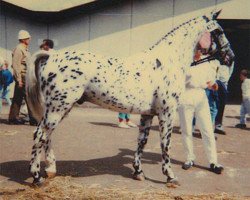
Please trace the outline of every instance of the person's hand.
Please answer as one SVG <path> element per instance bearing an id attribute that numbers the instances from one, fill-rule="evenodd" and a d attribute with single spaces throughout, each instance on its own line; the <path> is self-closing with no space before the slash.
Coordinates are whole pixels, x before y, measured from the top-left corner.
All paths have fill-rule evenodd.
<path id="1" fill-rule="evenodd" d="M 208 83 L 207 81 L 207 88 L 211 90 L 217 91 L 218 89 L 218 84 L 216 83 L 212 84 L 210 80 Z"/>
<path id="2" fill-rule="evenodd" d="M 212 86 L 211 81 L 208 81 L 207 83 L 207 87 L 208 89 L 212 89 Z"/>
<path id="3" fill-rule="evenodd" d="M 212 86 L 212 90 L 217 91 L 219 87 L 217 83 L 214 83 Z"/>

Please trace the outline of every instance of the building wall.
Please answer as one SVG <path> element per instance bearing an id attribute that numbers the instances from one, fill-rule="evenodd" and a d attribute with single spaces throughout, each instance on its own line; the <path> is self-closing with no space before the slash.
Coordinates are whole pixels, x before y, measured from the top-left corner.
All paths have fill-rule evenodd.
<path id="1" fill-rule="evenodd" d="M 117 0 L 117 3 L 97 9 L 88 14 L 84 13 L 76 15 L 72 12 L 72 17 L 65 17 L 58 21 L 43 23 L 34 18 L 25 17 L 15 12 L 8 13 L 0 12 L 0 55 L 6 58 L 11 63 L 11 52 L 18 42 L 17 37 L 19 29 L 25 29 L 29 31 L 32 36 L 32 40 L 30 48 L 31 53 L 37 51 L 41 43 L 42 39 L 47 38 L 53 39 L 55 43 L 55 49 L 62 49 L 66 48 L 79 49 L 96 53 L 101 54 L 120 57 L 126 57 L 149 48 L 154 44 L 163 36 L 175 26 L 191 18 L 205 13 L 214 9 L 218 9 L 223 8 L 222 17 L 229 18 L 231 17 L 236 18 L 242 14 L 237 11 L 241 10 L 245 18 L 244 8 L 250 6 L 250 0 L 156 0 L 131 0 L 121 1 Z M 240 90 L 240 83 L 236 90 Z M 235 9 L 235 4 L 237 4 L 237 9 Z"/>
<path id="2" fill-rule="evenodd" d="M 127 1 L 120 1 L 116 4 L 99 9 L 90 14 L 81 14 L 76 16 L 63 19 L 59 21 L 46 24 L 37 22 L 37 20 L 21 16 L 15 13 L 0 14 L 0 46 L 2 54 L 5 49 L 12 50 L 17 43 L 17 34 L 20 29 L 25 29 L 29 31 L 32 36 L 32 40 L 30 49 L 32 53 L 36 51 L 42 39 L 49 37 L 55 41 L 56 49 L 67 48 L 78 48 L 104 54 L 125 57 L 148 48 L 167 32 L 187 18 L 201 14 L 208 8 L 214 8 L 221 3 L 226 2 L 230 0 L 159 0 L 155 1 L 151 0 L 129 0 Z"/>

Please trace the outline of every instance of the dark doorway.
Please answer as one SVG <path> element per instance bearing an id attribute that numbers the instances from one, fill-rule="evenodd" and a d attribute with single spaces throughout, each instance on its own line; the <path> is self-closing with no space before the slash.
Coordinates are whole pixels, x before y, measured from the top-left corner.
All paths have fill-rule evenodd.
<path id="1" fill-rule="evenodd" d="M 246 69 L 250 71 L 250 20 L 219 20 L 220 25 L 221 25 L 224 30 L 227 37 L 231 44 L 233 50 L 235 54 L 235 64 L 234 71 L 229 81 L 228 88 L 229 93 L 228 98 L 228 103 L 235 104 L 240 104 L 241 100 L 241 83 L 239 79 L 239 74 L 242 69 Z"/>

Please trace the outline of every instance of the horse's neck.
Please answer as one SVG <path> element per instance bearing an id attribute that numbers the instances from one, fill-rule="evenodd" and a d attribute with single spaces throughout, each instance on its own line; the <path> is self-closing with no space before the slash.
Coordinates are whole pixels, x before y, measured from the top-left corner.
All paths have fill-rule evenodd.
<path id="1" fill-rule="evenodd" d="M 155 46 L 157 50 L 157 46 L 160 46 L 158 47 L 162 52 L 166 52 L 164 56 L 169 55 L 167 56 L 171 58 L 173 54 L 177 54 L 187 61 L 187 65 L 191 63 L 193 59 L 193 55 L 195 47 L 201 34 L 202 33 L 203 33 L 206 26 L 205 21 L 200 18 L 198 18 L 185 23 L 184 23 L 170 32 L 164 37 Z"/>

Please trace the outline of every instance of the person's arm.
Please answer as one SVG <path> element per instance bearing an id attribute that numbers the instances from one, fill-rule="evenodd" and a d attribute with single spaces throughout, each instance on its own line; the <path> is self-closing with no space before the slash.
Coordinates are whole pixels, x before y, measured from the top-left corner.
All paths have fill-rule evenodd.
<path id="1" fill-rule="evenodd" d="M 7 76 L 4 69 L 3 71 L 2 69 L 2 85 L 4 90 L 6 90 L 7 86 Z"/>
<path id="2" fill-rule="evenodd" d="M 242 91 L 242 95 L 243 99 L 250 96 L 250 79 L 245 79 L 242 84 L 241 87 Z"/>
<path id="3" fill-rule="evenodd" d="M 13 74 L 15 78 L 15 79 L 18 83 L 19 87 L 22 87 L 23 86 L 21 74 L 21 62 L 23 57 L 23 53 L 22 53 L 21 49 L 17 48 L 14 51 L 12 61 L 13 70 Z"/>
<path id="4" fill-rule="evenodd" d="M 215 76 L 216 72 L 215 69 L 212 68 L 211 63 L 203 63 L 205 64 L 201 64 L 195 67 L 190 68 L 187 78 L 188 82 L 187 81 L 187 86 L 191 88 L 202 88 L 204 89 L 208 87 L 208 83 L 212 85 L 215 83 Z"/>
<path id="5" fill-rule="evenodd" d="M 7 85 L 7 86 L 11 84 L 13 81 L 13 77 L 10 71 L 7 69 L 6 72 L 6 77 L 7 81 L 6 79 Z"/>
<path id="6" fill-rule="evenodd" d="M 234 70 L 234 61 L 229 68 L 229 80 Z"/>

